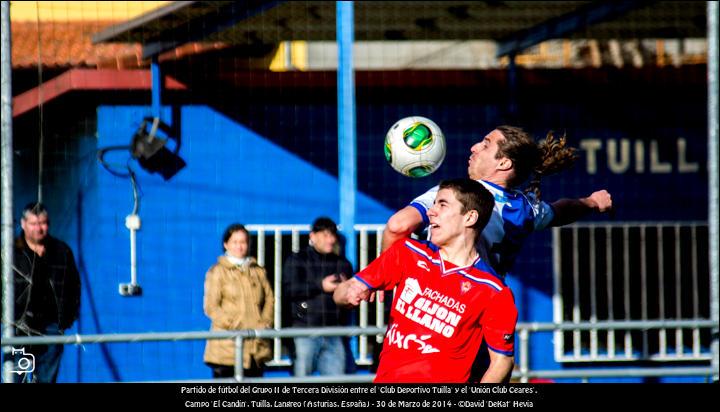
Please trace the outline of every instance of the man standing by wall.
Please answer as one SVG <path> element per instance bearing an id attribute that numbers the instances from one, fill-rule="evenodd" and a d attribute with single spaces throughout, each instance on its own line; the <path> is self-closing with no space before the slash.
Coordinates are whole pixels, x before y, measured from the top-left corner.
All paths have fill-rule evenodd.
<path id="1" fill-rule="evenodd" d="M 285 262 L 283 270 L 283 291 L 285 304 L 289 305 L 290 322 L 288 326 L 299 327 L 345 326 L 347 313 L 334 303 L 332 295 L 338 284 L 352 275 L 353 269 L 349 261 L 335 253 L 338 238 L 336 224 L 328 217 L 320 217 L 313 223 L 310 235 L 310 244 L 305 250 L 291 255 Z M 346 360 L 346 351 L 341 337 L 302 337 L 294 339 L 295 351 L 293 362 L 295 376 L 307 376 L 317 371 L 322 375 L 344 375 Z"/>
<path id="2" fill-rule="evenodd" d="M 40 203 L 35 202 L 26 205 L 22 212 L 21 224 L 22 232 L 16 239 L 14 250 L 15 323 L 17 336 L 33 336 L 62 335 L 66 329 L 70 328 L 79 315 L 80 295 L 80 279 L 72 251 L 66 243 L 49 235 L 49 218 L 47 209 Z M 32 382 L 47 383 L 56 383 L 64 345 L 41 345 L 25 348 L 25 353 L 33 354 L 35 361 Z"/>

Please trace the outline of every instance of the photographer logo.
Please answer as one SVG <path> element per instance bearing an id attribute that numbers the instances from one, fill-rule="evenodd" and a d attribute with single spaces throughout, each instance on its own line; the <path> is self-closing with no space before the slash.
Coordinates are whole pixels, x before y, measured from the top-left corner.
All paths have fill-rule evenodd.
<path id="1" fill-rule="evenodd" d="M 16 359 L 14 367 L 10 372 L 20 374 L 30 373 L 34 372 L 35 368 L 35 358 L 33 354 L 29 353 L 25 353 L 25 348 L 16 349 L 13 346 L 12 351 L 12 356 Z"/>

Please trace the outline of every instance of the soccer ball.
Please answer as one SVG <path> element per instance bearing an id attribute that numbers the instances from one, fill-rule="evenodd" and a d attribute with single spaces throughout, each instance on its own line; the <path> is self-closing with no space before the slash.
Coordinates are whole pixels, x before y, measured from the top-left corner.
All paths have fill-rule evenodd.
<path id="1" fill-rule="evenodd" d="M 419 116 L 411 116 L 399 120 L 388 130 L 385 140 L 384 151 L 386 159 L 393 169 L 406 176 L 416 178 L 427 176 L 439 168 L 445 158 L 446 150 L 444 135 L 436 123 L 429 119 Z"/>

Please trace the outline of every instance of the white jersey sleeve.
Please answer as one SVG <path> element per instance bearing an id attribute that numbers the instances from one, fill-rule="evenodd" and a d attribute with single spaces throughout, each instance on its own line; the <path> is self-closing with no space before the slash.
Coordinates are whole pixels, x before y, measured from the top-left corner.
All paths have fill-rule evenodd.
<path id="1" fill-rule="evenodd" d="M 434 203 L 435 198 L 439 190 L 439 186 L 435 186 L 423 194 L 415 198 L 409 205 L 417 209 L 420 213 L 422 217 L 424 226 L 429 224 L 429 219 L 427 213 Z"/>
<path id="2" fill-rule="evenodd" d="M 528 200 L 533 209 L 534 213 L 534 230 L 540 230 L 548 227 L 551 223 L 554 218 L 554 211 L 551 205 L 543 201 L 538 201 L 536 197 L 533 192 L 526 194 Z"/>

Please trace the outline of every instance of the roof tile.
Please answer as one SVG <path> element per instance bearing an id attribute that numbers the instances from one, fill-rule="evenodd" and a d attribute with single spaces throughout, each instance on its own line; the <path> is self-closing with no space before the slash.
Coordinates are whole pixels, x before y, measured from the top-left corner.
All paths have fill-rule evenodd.
<path id="1" fill-rule="evenodd" d="M 145 68 L 149 66 L 149 60 L 142 60 L 142 49 L 139 43 L 114 43 L 92 44 L 92 35 L 118 22 L 109 21 L 101 22 L 76 21 L 70 22 L 44 22 L 40 21 L 38 33 L 38 22 L 12 22 L 12 68 L 29 68 L 36 67 L 39 60 L 44 67 L 53 67 L 58 68 L 69 67 L 110 68 L 122 69 Z M 203 52 L 227 47 L 225 43 L 217 42 L 213 43 L 191 43 L 183 45 L 175 50 L 160 55 L 160 61 L 182 58 L 190 54 L 198 54 Z"/>

